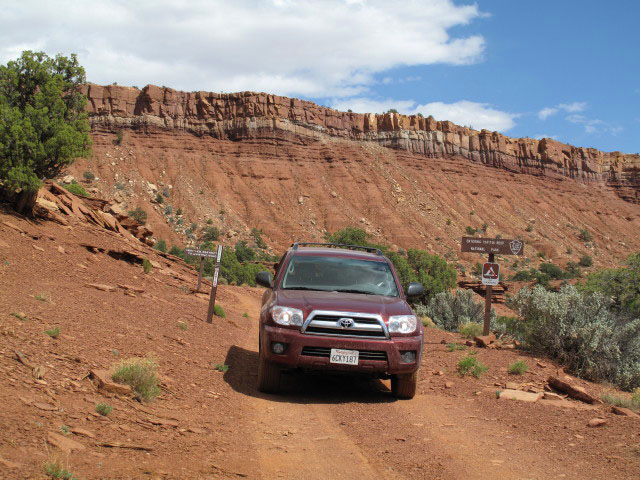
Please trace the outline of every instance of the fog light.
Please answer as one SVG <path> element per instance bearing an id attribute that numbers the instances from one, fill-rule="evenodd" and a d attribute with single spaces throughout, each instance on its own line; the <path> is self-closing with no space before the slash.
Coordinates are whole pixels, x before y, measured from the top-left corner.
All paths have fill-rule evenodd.
<path id="1" fill-rule="evenodd" d="M 414 351 L 406 351 L 401 353 L 402 361 L 405 363 L 411 363 L 415 362 L 416 358 L 416 352 Z"/>
<path id="2" fill-rule="evenodd" d="M 281 354 L 283 353 L 285 349 L 285 345 L 282 343 L 278 342 L 274 342 L 273 344 L 272 342 L 272 352 L 276 354 Z"/>

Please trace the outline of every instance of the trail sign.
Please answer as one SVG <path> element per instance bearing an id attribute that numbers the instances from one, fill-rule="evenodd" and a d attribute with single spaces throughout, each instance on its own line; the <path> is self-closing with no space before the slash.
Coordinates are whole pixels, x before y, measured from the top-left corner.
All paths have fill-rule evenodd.
<path id="1" fill-rule="evenodd" d="M 197 290 L 195 291 L 199 292 L 201 287 L 202 278 L 204 262 L 204 257 L 211 258 L 215 258 L 217 254 L 215 251 L 196 249 L 184 249 L 186 255 L 201 257 L 200 258 L 200 262 L 198 279 Z"/>
<path id="2" fill-rule="evenodd" d="M 488 262 L 483 264 L 482 277 L 482 284 L 490 286 L 494 286 L 499 284 L 499 271 L 500 267 L 498 263 L 492 263 Z"/>
<path id="3" fill-rule="evenodd" d="M 524 244 L 521 240 L 515 239 L 480 238 L 473 237 L 462 237 L 462 252 L 484 253 L 506 255 L 523 255 L 524 249 Z"/>
<path id="4" fill-rule="evenodd" d="M 211 292 L 208 310 L 207 315 L 207 323 L 212 323 L 212 319 L 215 307 L 215 303 L 218 281 L 220 266 L 221 258 L 223 249 L 223 245 L 219 245 L 216 254 L 216 262 L 215 266 Z"/>

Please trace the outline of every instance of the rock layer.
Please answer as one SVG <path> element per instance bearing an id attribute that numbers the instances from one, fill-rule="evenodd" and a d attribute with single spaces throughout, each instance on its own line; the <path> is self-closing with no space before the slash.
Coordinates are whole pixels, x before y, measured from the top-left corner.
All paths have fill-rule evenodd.
<path id="1" fill-rule="evenodd" d="M 474 130 L 445 121 L 435 121 L 432 117 L 408 116 L 392 113 L 381 114 L 341 112 L 306 101 L 263 93 L 245 92 L 226 94 L 207 92 L 181 92 L 168 88 L 149 85 L 140 90 L 130 87 L 89 85 L 83 86 L 88 98 L 88 108 L 93 128 L 110 130 L 125 127 L 146 130 L 163 129 L 185 131 L 199 136 L 208 135 L 215 138 L 234 141 L 270 137 L 276 131 L 296 142 L 305 142 L 304 138 L 320 139 L 327 136 L 366 142 L 374 142 L 382 146 L 402 150 L 432 158 L 447 157 L 463 157 L 473 162 L 509 171 L 556 178 L 571 178 L 585 183 L 607 185 L 626 201 L 640 204 L 640 155 L 617 152 L 604 152 L 591 148 L 576 147 L 549 139 L 511 138 L 496 132 Z"/>

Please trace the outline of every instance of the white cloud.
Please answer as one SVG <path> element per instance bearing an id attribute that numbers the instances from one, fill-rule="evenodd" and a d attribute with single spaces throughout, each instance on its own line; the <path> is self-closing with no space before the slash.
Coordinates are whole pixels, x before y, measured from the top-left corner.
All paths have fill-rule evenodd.
<path id="1" fill-rule="evenodd" d="M 557 140 L 558 137 L 556 135 L 552 135 L 546 134 L 542 133 L 544 134 L 535 134 L 533 138 L 537 140 L 540 140 L 544 138 L 549 138 L 555 140 Z"/>
<path id="2" fill-rule="evenodd" d="M 422 105 L 418 105 L 414 100 L 399 101 L 391 99 L 377 100 L 361 97 L 355 98 L 343 99 L 332 102 L 331 107 L 343 111 L 350 109 L 358 113 L 382 113 L 394 108 L 400 113 L 411 115 L 420 113 L 425 116 L 433 115 L 435 119 L 441 121 L 448 120 L 460 125 L 469 125 L 476 129 L 485 129 L 505 132 L 515 126 L 515 119 L 520 115 L 498 110 L 485 103 L 480 103 L 463 100 L 453 103 L 434 102 Z"/>
<path id="3" fill-rule="evenodd" d="M 494 109 L 489 104 L 473 102 L 465 100 L 462 100 L 457 102 L 449 104 L 441 102 L 434 102 L 423 105 L 419 105 L 415 108 L 415 112 L 421 112 L 424 116 L 432 115 L 438 120 L 448 120 L 460 125 L 469 125 L 476 129 L 485 129 L 493 131 L 507 131 L 515 126 L 514 119 L 520 115 Z"/>
<path id="4" fill-rule="evenodd" d="M 217 91 L 260 90 L 278 94 L 323 97 L 353 96 L 364 92 L 375 83 L 374 76 L 397 66 L 414 66 L 441 63 L 460 65 L 473 63 L 481 59 L 484 49 L 484 38 L 478 35 L 450 35 L 449 29 L 466 25 L 483 15 L 475 4 L 457 6 L 450 0 L 407 0 L 400 5 L 386 0 L 327 0 L 311 2 L 299 0 L 153 0 L 106 0 L 90 2 L 25 0 L 4 5 L 0 22 L 0 59 L 2 63 L 15 58 L 23 48 L 43 50 L 52 55 L 56 53 L 77 53 L 90 81 L 104 84 L 116 81 L 120 84 L 142 86 L 149 82 L 185 90 L 210 90 Z"/>
<path id="5" fill-rule="evenodd" d="M 621 133 L 624 129 L 622 126 L 610 124 L 599 119 L 585 117 L 584 115 L 574 114 L 566 117 L 566 120 L 572 123 L 583 125 L 585 132 L 589 134 L 604 133 L 615 136 Z"/>
<path id="6" fill-rule="evenodd" d="M 586 102 L 574 102 L 572 103 L 565 103 L 559 104 L 553 107 L 546 107 L 542 109 L 538 112 L 538 116 L 541 120 L 545 120 L 550 116 L 557 114 L 560 110 L 568 113 L 572 113 L 584 111 L 587 105 Z"/>

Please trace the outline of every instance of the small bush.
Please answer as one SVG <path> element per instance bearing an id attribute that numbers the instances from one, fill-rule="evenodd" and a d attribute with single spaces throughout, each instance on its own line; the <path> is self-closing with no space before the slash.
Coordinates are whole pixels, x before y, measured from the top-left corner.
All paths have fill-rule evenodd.
<path id="1" fill-rule="evenodd" d="M 113 409 L 111 406 L 105 403 L 100 403 L 96 405 L 96 412 L 103 416 L 108 416 L 111 412 Z"/>
<path id="2" fill-rule="evenodd" d="M 180 216 L 184 213 L 183 212 L 182 208 L 179 207 L 176 212 L 176 215 Z"/>
<path id="3" fill-rule="evenodd" d="M 141 225 L 145 224 L 147 220 L 147 212 L 140 207 L 138 207 L 134 210 L 132 210 L 128 211 L 128 215 L 135 221 Z"/>
<path id="4" fill-rule="evenodd" d="M 511 364 L 508 368 L 508 372 L 511 374 L 517 375 L 521 375 L 528 371 L 528 366 L 524 360 L 519 360 Z"/>
<path id="5" fill-rule="evenodd" d="M 526 232 L 532 232 L 533 230 L 533 226 L 530 224 L 529 223 L 525 229 Z"/>
<path id="6" fill-rule="evenodd" d="M 150 401 L 159 395 L 161 391 L 158 385 L 158 380 L 156 374 L 157 365 L 156 360 L 150 357 L 144 358 L 134 358 L 124 359 L 116 365 L 112 378 L 116 382 L 129 385 L 142 401 Z"/>
<path id="7" fill-rule="evenodd" d="M 451 352 L 459 350 L 465 350 L 467 347 L 464 345 L 459 344 L 455 343 L 450 343 L 448 344 L 447 345 L 447 349 L 450 353 Z"/>
<path id="8" fill-rule="evenodd" d="M 153 267 L 151 263 L 147 258 L 143 259 L 143 269 L 145 274 L 151 273 Z"/>
<path id="9" fill-rule="evenodd" d="M 449 218 L 447 218 L 446 221 L 446 225 L 450 226 L 452 224 L 452 220 Z"/>
<path id="10" fill-rule="evenodd" d="M 157 193 L 155 200 L 158 204 L 162 204 L 164 202 L 164 198 L 161 193 Z"/>
<path id="11" fill-rule="evenodd" d="M 540 272 L 541 272 L 547 275 L 552 279 L 560 279 L 565 278 L 564 273 L 560 267 L 552 263 L 542 263 L 539 268 Z"/>
<path id="12" fill-rule="evenodd" d="M 51 458 L 43 464 L 43 470 L 45 474 L 50 478 L 54 479 L 71 480 L 77 480 L 73 473 L 72 473 L 65 468 L 62 462 L 59 458 Z"/>
<path id="13" fill-rule="evenodd" d="M 123 130 L 119 130 L 116 134 L 115 144 L 120 146 L 123 140 Z"/>
<path id="14" fill-rule="evenodd" d="M 165 215 L 169 215 L 173 213 L 173 207 L 170 205 L 166 205 L 164 209 L 164 213 Z"/>
<path id="15" fill-rule="evenodd" d="M 477 323 L 484 323 L 484 304 L 474 301 L 474 293 L 470 290 L 457 289 L 455 296 L 449 291 L 439 293 L 433 297 L 426 307 L 424 313 L 427 315 L 441 328 L 448 331 L 457 331 L 459 325 L 472 322 Z M 492 323 L 495 322 L 495 310 L 492 309 L 491 316 Z"/>
<path id="16" fill-rule="evenodd" d="M 72 184 L 64 185 L 64 188 L 67 190 L 72 194 L 81 196 L 90 197 L 89 193 L 88 193 L 82 185 L 75 183 L 77 184 Z"/>
<path id="17" fill-rule="evenodd" d="M 216 364 L 215 366 L 214 364 L 214 369 L 220 372 L 226 372 L 229 370 L 229 366 L 225 364 Z"/>
<path id="18" fill-rule="evenodd" d="M 606 393 L 602 395 L 601 399 L 607 404 L 614 405 L 620 407 L 628 408 L 635 411 L 640 409 L 640 391 L 630 396 L 623 396 L 615 394 L 610 393 Z"/>
<path id="19" fill-rule="evenodd" d="M 218 304 L 217 303 L 214 307 L 214 314 L 222 318 L 226 318 L 226 314 L 223 308 Z"/>
<path id="20" fill-rule="evenodd" d="M 162 239 L 159 239 L 154 245 L 154 249 L 155 249 L 159 251 L 164 252 L 166 253 L 167 249 L 166 241 Z"/>
<path id="21" fill-rule="evenodd" d="M 470 339 L 482 335 L 483 329 L 483 325 L 473 322 L 466 323 L 460 324 L 458 328 L 458 332 L 464 337 Z"/>
<path id="22" fill-rule="evenodd" d="M 83 174 L 83 178 L 88 182 L 95 180 L 95 176 L 92 172 L 88 171 L 85 171 Z"/>
<path id="23" fill-rule="evenodd" d="M 266 249 L 267 245 L 262 238 L 263 233 L 261 229 L 258 229 L 254 227 L 251 231 L 251 234 L 254 238 L 255 246 L 261 249 Z"/>
<path id="24" fill-rule="evenodd" d="M 587 255 L 583 255 L 580 259 L 578 263 L 579 266 L 586 267 L 591 267 L 593 264 L 593 260 L 591 256 Z"/>
<path id="25" fill-rule="evenodd" d="M 70 430 L 68 426 L 66 425 L 61 425 L 59 429 L 62 434 L 64 435 L 68 435 L 70 432 Z"/>
<path id="26" fill-rule="evenodd" d="M 16 312 L 12 312 L 11 315 L 20 320 L 23 321 L 27 320 L 27 316 L 21 313 Z"/>
<path id="27" fill-rule="evenodd" d="M 470 226 L 466 226 L 465 230 L 468 235 L 473 236 L 477 231 L 478 230 Z"/>
<path id="28" fill-rule="evenodd" d="M 579 234 L 579 239 L 584 242 L 592 242 L 593 240 L 593 235 L 586 229 L 582 229 Z"/>
<path id="29" fill-rule="evenodd" d="M 207 219 L 206 223 L 207 225 L 211 225 L 213 224 L 213 220 L 211 219 Z"/>
<path id="30" fill-rule="evenodd" d="M 162 194 L 164 197 L 169 198 L 170 196 L 170 190 L 167 186 L 163 191 Z"/>
<path id="31" fill-rule="evenodd" d="M 178 328 L 179 328 L 184 331 L 186 331 L 188 329 L 188 325 L 187 323 L 183 321 L 179 321 L 177 324 Z"/>
<path id="32" fill-rule="evenodd" d="M 203 231 L 202 240 L 206 242 L 213 242 L 217 241 L 220 237 L 221 233 L 220 229 L 214 226 L 207 226 L 201 231 Z"/>
<path id="33" fill-rule="evenodd" d="M 115 188 L 118 190 L 124 190 L 125 186 L 125 184 L 121 182 L 116 182 L 115 184 Z"/>
<path id="34" fill-rule="evenodd" d="M 56 339 L 58 338 L 60 334 L 60 329 L 57 327 L 52 328 L 54 329 L 45 330 L 44 333 L 53 338 Z"/>
<path id="35" fill-rule="evenodd" d="M 245 318 L 247 318 L 248 320 L 249 316 L 248 313 L 244 312 L 246 313 L 243 313 L 242 317 Z"/>
<path id="36" fill-rule="evenodd" d="M 530 281 L 534 279 L 536 271 L 532 269 L 530 270 L 523 270 L 517 271 L 512 277 L 511 275 L 511 280 L 516 281 Z"/>
<path id="37" fill-rule="evenodd" d="M 477 360 L 477 358 L 472 356 L 463 357 L 458 363 L 457 369 L 460 376 L 464 376 L 470 374 L 477 378 L 479 378 L 482 374 L 488 370 L 488 367 Z"/>
<path id="38" fill-rule="evenodd" d="M 49 295 L 45 292 L 41 292 L 37 294 L 36 294 L 34 298 L 39 301 L 46 302 L 50 301 L 49 300 Z"/>

